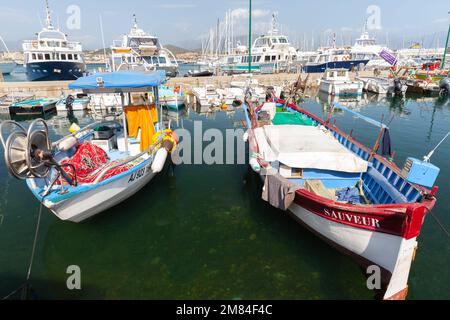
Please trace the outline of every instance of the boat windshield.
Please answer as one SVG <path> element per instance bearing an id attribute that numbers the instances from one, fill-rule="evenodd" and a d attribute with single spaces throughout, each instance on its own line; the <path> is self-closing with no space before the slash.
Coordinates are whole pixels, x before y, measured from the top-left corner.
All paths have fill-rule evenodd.
<path id="1" fill-rule="evenodd" d="M 157 39 L 153 38 L 131 38 L 129 41 L 129 45 L 130 47 L 149 46 L 156 46 L 157 44 Z"/>

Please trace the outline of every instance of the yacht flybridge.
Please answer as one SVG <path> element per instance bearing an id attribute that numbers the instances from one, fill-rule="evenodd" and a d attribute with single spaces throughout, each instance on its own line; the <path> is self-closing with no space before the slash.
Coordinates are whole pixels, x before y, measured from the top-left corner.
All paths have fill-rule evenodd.
<path id="1" fill-rule="evenodd" d="M 259 36 L 253 43 L 251 55 L 252 62 L 251 71 L 258 73 L 288 72 L 297 62 L 297 50 L 291 45 L 287 36 L 283 35 L 279 32 L 278 26 L 275 13 L 272 17 L 272 27 L 266 35 Z M 248 72 L 250 58 L 248 53 L 248 49 L 244 50 L 240 47 L 237 53 L 226 56 L 220 64 L 221 69 L 224 73 L 233 74 Z"/>
<path id="2" fill-rule="evenodd" d="M 46 3 L 46 19 L 44 28 L 39 32 L 36 40 L 24 40 L 23 45 L 24 55 L 27 72 L 28 80 L 33 81 L 75 80 L 83 76 L 86 71 L 86 67 L 83 56 L 82 49 L 82 45 L 78 42 L 72 42 L 68 41 L 66 34 L 55 28 L 52 23 L 51 14 L 47 0 Z"/>
<path id="3" fill-rule="evenodd" d="M 112 67 L 113 71 L 144 71 L 165 70 L 168 77 L 174 77 L 178 75 L 178 63 L 175 57 L 171 51 L 163 47 L 157 37 L 147 33 L 138 27 L 136 16 L 134 16 L 134 24 L 129 34 L 123 36 L 122 40 L 114 41 L 111 49 L 112 59 Z"/>

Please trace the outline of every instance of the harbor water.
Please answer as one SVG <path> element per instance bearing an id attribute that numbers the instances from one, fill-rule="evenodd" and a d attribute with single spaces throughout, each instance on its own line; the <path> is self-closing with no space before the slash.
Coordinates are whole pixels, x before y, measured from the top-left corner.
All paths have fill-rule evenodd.
<path id="1" fill-rule="evenodd" d="M 261 200 L 261 182 L 247 165 L 181 165 L 174 168 L 169 167 L 132 198 L 82 224 L 64 222 L 44 210 L 31 280 L 36 298 L 79 299 L 372 299 L 374 294 L 367 289 L 363 271 L 349 258 L 342 255 L 294 221 L 285 213 L 272 208 Z M 407 156 L 424 157 L 450 129 L 450 101 L 441 99 L 409 96 L 405 99 L 380 98 L 373 95 L 347 105 L 374 119 L 384 118 L 390 125 L 396 164 L 402 166 Z M 4 161 L 0 161 L 0 298 L 24 283 L 28 267 L 39 205 L 24 183 L 11 178 L 7 173 Z M 450 299 L 450 248 L 448 239 L 429 214 L 420 235 L 417 256 L 410 273 L 408 299 Z M 204 130 L 211 128 L 225 129 L 239 127 L 243 118 L 242 109 L 201 113 L 189 108 L 171 116 L 179 121 L 173 125 L 193 131 L 194 121 L 202 121 Z M 438 200 L 434 213 L 448 229 L 450 225 L 450 141 L 446 141 L 431 159 L 440 169 Z M 353 130 L 353 135 L 363 143 L 370 146 L 374 145 L 378 130 L 346 113 L 333 113 L 337 125 L 346 132 Z M 55 115 L 49 120 L 52 139 L 68 134 L 70 123 L 66 115 Z M 303 107 L 320 117 L 326 118 L 329 104 L 326 97 L 311 97 L 304 103 Z M 67 268 L 73 265 L 80 266 L 82 290 L 69 291 L 66 286 Z M 93 121 L 88 114 L 75 114 L 80 126 Z"/>

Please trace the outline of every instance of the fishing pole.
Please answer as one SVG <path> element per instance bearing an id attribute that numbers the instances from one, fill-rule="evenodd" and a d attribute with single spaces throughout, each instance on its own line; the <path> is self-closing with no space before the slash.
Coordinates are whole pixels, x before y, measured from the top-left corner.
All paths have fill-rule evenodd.
<path id="1" fill-rule="evenodd" d="M 434 153 L 439 147 L 447 138 L 449 135 L 450 137 L 450 130 L 445 136 L 437 145 L 433 150 L 431 150 L 429 154 L 424 157 L 424 161 L 426 162 L 430 162 L 430 158 L 432 157 Z"/>

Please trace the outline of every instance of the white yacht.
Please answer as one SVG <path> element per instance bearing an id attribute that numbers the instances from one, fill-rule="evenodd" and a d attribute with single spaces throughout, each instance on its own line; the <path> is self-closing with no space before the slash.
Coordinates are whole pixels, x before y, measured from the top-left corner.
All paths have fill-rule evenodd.
<path id="1" fill-rule="evenodd" d="M 351 49 L 351 60 L 368 60 L 367 68 L 389 68 L 390 64 L 380 57 L 379 55 L 382 50 L 384 50 L 390 53 L 394 53 L 391 50 L 383 46 L 377 44 L 375 38 L 370 37 L 367 28 L 367 22 L 363 29 L 361 36 L 357 39 L 355 43 Z"/>
<path id="2" fill-rule="evenodd" d="M 175 57 L 171 51 L 163 47 L 157 37 L 149 34 L 138 27 L 136 16 L 134 14 L 134 24 L 129 34 L 123 36 L 122 40 L 114 41 L 111 52 L 112 56 L 112 67 L 113 71 L 127 71 L 131 70 L 138 71 L 142 71 L 165 70 L 168 77 L 176 77 L 178 74 L 178 63 Z"/>
<path id="3" fill-rule="evenodd" d="M 72 42 L 68 41 L 66 34 L 55 28 L 52 23 L 48 0 L 46 0 L 46 19 L 44 28 L 39 32 L 36 40 L 25 40 L 23 43 L 24 58 L 27 71 L 27 76 L 29 81 L 45 81 L 68 80 L 75 80 L 83 76 L 86 71 L 86 67 L 83 56 L 82 49 L 82 45 L 78 42 Z"/>
<path id="4" fill-rule="evenodd" d="M 263 73 L 286 72 L 291 70 L 291 68 L 297 64 L 297 50 L 291 45 L 287 36 L 280 34 L 277 25 L 276 15 L 273 13 L 272 22 L 272 27 L 268 34 L 258 37 L 254 42 L 252 48 L 251 57 L 249 56 L 248 49 L 244 50 L 241 45 L 238 51 L 234 54 L 226 56 L 219 65 L 223 73 L 230 74 L 236 74 L 248 72 L 249 66 L 249 59 L 251 59 L 251 71 L 257 73 Z"/>

